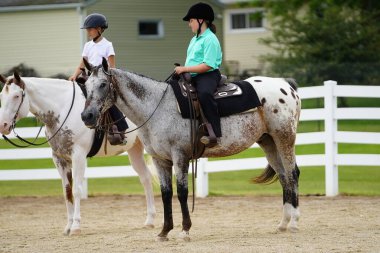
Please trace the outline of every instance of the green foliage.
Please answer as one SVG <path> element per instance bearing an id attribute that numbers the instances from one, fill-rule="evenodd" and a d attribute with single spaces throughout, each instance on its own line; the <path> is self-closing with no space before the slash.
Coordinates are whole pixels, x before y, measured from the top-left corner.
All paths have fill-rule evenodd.
<path id="1" fill-rule="evenodd" d="M 270 73 L 277 75 L 295 77 L 300 85 L 319 84 L 325 80 L 335 80 L 342 84 L 371 85 L 380 85 L 380 1 L 374 0 L 359 1 L 351 0 L 347 1 L 339 0 L 277 0 L 273 1 L 254 2 L 256 5 L 264 6 L 267 11 L 267 17 L 271 22 L 273 36 L 260 41 L 274 49 L 275 53 L 264 56 L 263 60 L 269 62 L 271 66 Z"/>

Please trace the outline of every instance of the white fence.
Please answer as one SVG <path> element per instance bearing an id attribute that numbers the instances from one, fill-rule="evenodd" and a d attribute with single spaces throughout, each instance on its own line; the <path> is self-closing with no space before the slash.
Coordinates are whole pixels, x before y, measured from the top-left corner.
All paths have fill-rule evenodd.
<path id="1" fill-rule="evenodd" d="M 350 165 L 357 166 L 380 166 L 380 155 L 374 154 L 338 154 L 337 143 L 380 144 L 380 133 L 338 131 L 337 120 L 362 120 L 366 119 L 373 120 L 380 120 L 380 106 L 375 108 L 337 108 L 337 97 L 347 97 L 380 98 L 380 86 L 353 86 L 345 85 L 340 86 L 334 81 L 326 81 L 323 86 L 300 88 L 299 92 L 301 99 L 324 98 L 324 108 L 316 109 L 302 109 L 300 121 L 324 120 L 324 132 L 317 132 L 301 133 L 297 135 L 296 145 L 309 144 L 325 144 L 325 154 L 297 155 L 297 163 L 299 167 L 312 166 L 325 166 L 325 188 L 327 196 L 334 196 L 338 194 L 338 166 Z M 265 158 L 251 158 L 215 161 L 209 161 L 206 157 L 199 160 L 196 184 L 196 196 L 205 198 L 208 194 L 208 173 L 227 171 L 259 169 L 265 168 L 267 162 Z M 50 179 L 60 179 L 58 172 L 54 169 L 35 169 L 31 170 L 0 170 L 0 180 L 27 180 Z M 32 159 L 51 158 L 51 148 L 32 148 L 30 149 L 6 149 L 0 150 L 0 160 L 19 159 Z M 110 167 L 96 167 L 88 168 L 85 173 L 85 178 L 128 177 L 137 175 L 131 166 L 114 166 Z M 34 137 L 38 130 L 37 128 L 17 128 L 18 134 L 24 137 Z M 83 197 L 87 197 L 87 179 L 83 187 L 85 192 Z M 255 145 L 250 148 L 258 147 Z"/>

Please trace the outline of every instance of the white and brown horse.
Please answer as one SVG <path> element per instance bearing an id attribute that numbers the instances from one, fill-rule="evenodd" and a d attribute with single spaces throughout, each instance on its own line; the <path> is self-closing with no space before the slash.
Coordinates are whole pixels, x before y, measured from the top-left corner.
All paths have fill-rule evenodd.
<path id="1" fill-rule="evenodd" d="M 0 124 L 0 133 L 5 135 L 9 134 L 15 121 L 27 116 L 29 111 L 45 124 L 46 130 L 46 137 L 50 138 L 49 143 L 52 149 L 53 160 L 62 179 L 62 185 L 66 203 L 68 223 L 64 229 L 64 235 L 74 235 L 80 233 L 80 200 L 85 170 L 87 163 L 86 157 L 91 148 L 94 137 L 96 131 L 86 127 L 80 119 L 80 115 L 84 107 L 85 99 L 79 86 L 69 81 L 57 79 L 25 77 L 21 78 L 16 72 L 13 77 L 6 78 L 0 75 L 0 81 L 5 84 L 1 93 Z M 119 154 L 127 151 L 132 165 L 139 176 L 146 194 L 147 214 L 145 223 L 146 227 L 152 227 L 156 213 L 150 172 L 145 163 L 143 155 L 144 149 L 142 144 L 138 138 L 136 132 L 127 134 L 127 144 L 122 146 L 112 146 L 104 140 L 102 146 L 96 156 L 110 156 Z M 129 126 L 133 128 L 135 126 L 132 122 L 128 121 Z"/>
<path id="2" fill-rule="evenodd" d="M 138 126 L 143 125 L 139 130 L 139 137 L 143 142 L 146 150 L 152 157 L 159 174 L 161 191 L 164 208 L 164 222 L 163 227 L 157 239 L 162 241 L 167 240 L 167 234 L 173 229 L 172 202 L 173 191 L 172 184 L 172 170 L 173 166 L 176 176 L 177 192 L 182 212 L 182 230 L 179 236 L 185 240 L 190 240 L 189 232 L 191 223 L 187 200 L 188 196 L 188 167 L 192 152 L 190 138 L 190 123 L 188 119 L 183 119 L 177 111 L 176 99 L 173 91 L 166 82 L 157 81 L 137 74 L 107 67 L 107 63 L 104 59 L 102 66 L 94 67 L 87 64 L 87 68 L 91 69 L 92 73 L 86 83 L 88 96 L 85 109 L 82 114 L 82 119 L 88 127 L 92 127 L 96 125 L 101 112 L 114 104 L 129 118 Z M 216 157 L 227 156 L 241 152 L 257 142 L 265 152 L 269 164 L 261 176 L 256 178 L 256 182 L 267 182 L 277 176 L 283 188 L 283 216 L 278 228 L 281 231 L 297 231 L 299 218 L 298 187 L 299 170 L 296 164 L 295 151 L 296 132 L 301 109 L 301 102 L 295 88 L 283 78 L 257 77 L 252 77 L 245 80 L 254 87 L 262 104 L 256 111 L 221 118 L 222 135 L 216 146 L 205 150 L 203 157 Z"/>

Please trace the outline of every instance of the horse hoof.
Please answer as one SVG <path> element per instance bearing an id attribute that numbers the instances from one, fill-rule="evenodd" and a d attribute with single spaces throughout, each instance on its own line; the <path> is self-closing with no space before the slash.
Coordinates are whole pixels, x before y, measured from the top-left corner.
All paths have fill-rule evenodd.
<path id="1" fill-rule="evenodd" d="M 170 240 L 165 236 L 166 237 L 158 236 L 157 236 L 156 239 L 157 242 L 164 242 Z"/>
<path id="2" fill-rule="evenodd" d="M 189 232 L 187 231 L 183 231 L 179 234 L 178 238 L 183 240 L 184 241 L 189 242 L 190 240 Z"/>
<path id="3" fill-rule="evenodd" d="M 154 225 L 152 224 L 146 224 L 145 223 L 144 228 L 151 229 L 155 228 L 154 227 Z"/>
<path id="4" fill-rule="evenodd" d="M 68 236 L 70 233 L 70 229 L 65 229 L 63 232 L 63 234 L 64 236 Z"/>
<path id="5" fill-rule="evenodd" d="M 278 226 L 277 231 L 282 232 L 286 232 L 287 228 L 282 226 Z"/>
<path id="6" fill-rule="evenodd" d="M 294 227 L 289 227 L 288 230 L 293 233 L 295 233 L 299 231 L 299 228 L 297 227 L 292 226 Z"/>
<path id="7" fill-rule="evenodd" d="M 81 234 L 81 230 L 79 229 L 74 229 L 76 230 L 71 230 L 70 232 L 70 236 L 77 236 Z"/>

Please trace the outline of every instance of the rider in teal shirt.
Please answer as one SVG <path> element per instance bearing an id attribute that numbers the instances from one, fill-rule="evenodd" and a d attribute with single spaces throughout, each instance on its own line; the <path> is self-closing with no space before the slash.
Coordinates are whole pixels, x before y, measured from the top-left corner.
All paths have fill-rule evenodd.
<path id="1" fill-rule="evenodd" d="M 215 34 L 216 30 L 215 25 L 212 23 L 214 19 L 214 12 L 210 5 L 203 3 L 197 3 L 190 8 L 183 20 L 189 22 L 188 24 L 194 34 L 196 34 L 189 43 L 185 65 L 176 67 L 174 71 L 178 74 L 186 72 L 190 72 L 193 77 L 192 80 L 197 90 L 197 94 L 204 114 L 211 126 L 208 130 L 208 135 L 202 137 L 200 141 L 210 148 L 217 144 L 217 138 L 222 136 L 220 121 L 217 104 L 214 98 L 214 93 L 221 78 L 219 70 L 222 60 L 222 51 L 218 40 Z"/>
<path id="2" fill-rule="evenodd" d="M 199 36 L 194 36 L 190 42 L 187 51 L 187 56 L 185 66 L 195 66 L 203 63 L 210 67 L 211 67 L 207 72 L 215 70 L 219 68 L 222 62 L 222 52 L 219 41 L 214 33 L 208 28 Z M 192 73 L 192 77 L 198 74 L 196 73 Z"/>

